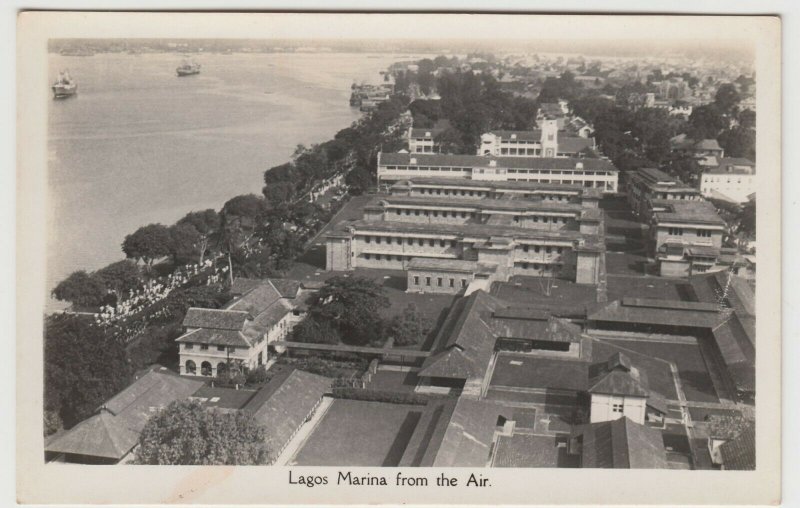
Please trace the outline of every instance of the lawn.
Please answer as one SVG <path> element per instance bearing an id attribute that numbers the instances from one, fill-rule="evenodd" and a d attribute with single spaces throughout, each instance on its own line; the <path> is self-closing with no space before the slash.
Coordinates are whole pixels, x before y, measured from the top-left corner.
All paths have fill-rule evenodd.
<path id="1" fill-rule="evenodd" d="M 566 468 L 579 466 L 579 457 L 568 455 L 565 447 L 556 447 L 557 438 L 553 437 L 518 434 L 510 437 L 502 436 L 498 439 L 496 456 L 493 465 L 495 467 L 533 467 L 551 468 L 562 467 Z"/>
<path id="2" fill-rule="evenodd" d="M 682 344 L 658 342 L 634 341 L 611 341 L 610 342 L 625 348 L 639 352 L 645 355 L 673 362 L 677 366 L 684 394 L 689 401 L 702 402 L 720 402 L 715 390 L 699 348 L 696 344 Z"/>
<path id="3" fill-rule="evenodd" d="M 398 465 L 420 418 L 423 408 L 419 406 L 393 404 L 377 402 L 336 399 L 300 450 L 289 465 L 314 466 L 375 466 L 394 467 Z"/>

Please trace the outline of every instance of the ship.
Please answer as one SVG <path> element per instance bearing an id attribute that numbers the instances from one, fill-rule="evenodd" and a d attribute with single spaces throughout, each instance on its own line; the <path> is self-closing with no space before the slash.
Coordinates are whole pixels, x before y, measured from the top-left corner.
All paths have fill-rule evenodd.
<path id="1" fill-rule="evenodd" d="M 68 71 L 65 70 L 60 72 L 58 77 L 52 86 L 52 90 L 55 98 L 57 99 L 69 97 L 75 95 L 77 92 L 77 84 L 71 77 Z"/>
<path id="2" fill-rule="evenodd" d="M 184 61 L 176 70 L 178 76 L 180 77 L 198 74 L 200 73 L 200 64 L 193 61 Z"/>

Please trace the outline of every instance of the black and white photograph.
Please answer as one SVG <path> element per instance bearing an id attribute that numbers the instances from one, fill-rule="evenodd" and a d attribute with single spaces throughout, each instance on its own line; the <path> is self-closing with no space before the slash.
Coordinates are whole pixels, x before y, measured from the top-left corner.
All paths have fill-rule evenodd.
<path id="1" fill-rule="evenodd" d="M 27 288 L 42 305 L 37 315 L 40 334 L 26 334 L 30 385 L 25 393 L 34 467 L 57 474 L 168 474 L 172 466 L 251 466 L 247 474 L 281 470 L 279 488 L 308 495 L 336 486 L 404 489 L 425 497 L 425 488 L 464 487 L 458 496 L 484 496 L 513 471 L 522 496 L 526 479 L 556 471 L 568 484 L 574 469 L 650 470 L 654 483 L 678 478 L 732 481 L 731 472 L 775 473 L 780 431 L 780 322 L 768 323 L 780 289 L 780 24 L 768 18 L 719 18 L 536 16 L 295 13 L 230 15 L 250 24 L 225 34 L 193 27 L 188 14 L 153 14 L 177 21 L 134 33 L 121 28 L 127 14 L 110 15 L 106 29 L 85 13 L 90 32 L 35 31 L 39 54 L 34 81 L 17 81 L 32 109 L 26 123 L 42 140 L 18 155 L 41 186 L 24 197 L 37 203 L 39 284 Z M 49 16 L 43 26 L 55 26 L 70 13 L 29 13 Z"/>

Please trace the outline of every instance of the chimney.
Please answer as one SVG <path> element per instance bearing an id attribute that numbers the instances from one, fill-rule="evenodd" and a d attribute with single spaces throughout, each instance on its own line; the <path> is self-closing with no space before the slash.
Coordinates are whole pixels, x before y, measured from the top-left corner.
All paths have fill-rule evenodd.
<path id="1" fill-rule="evenodd" d="M 416 165 L 417 163 L 417 159 L 412 157 L 409 162 L 412 165 Z"/>
<path id="2" fill-rule="evenodd" d="M 489 162 L 489 166 L 492 167 L 496 167 L 497 165 L 497 161 L 495 160 L 490 160 Z"/>
<path id="3" fill-rule="evenodd" d="M 511 134 L 511 139 L 514 140 L 518 137 L 517 136 L 516 134 Z"/>
<path id="4" fill-rule="evenodd" d="M 577 170 L 582 170 L 584 169 L 584 165 L 583 162 L 577 162 L 575 168 Z"/>

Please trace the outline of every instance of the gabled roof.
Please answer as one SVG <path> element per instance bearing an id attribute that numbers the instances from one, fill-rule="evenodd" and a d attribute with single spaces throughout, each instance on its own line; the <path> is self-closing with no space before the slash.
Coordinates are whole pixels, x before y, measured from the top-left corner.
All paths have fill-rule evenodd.
<path id="1" fill-rule="evenodd" d="M 577 427 L 572 434 L 573 439 L 582 436 L 582 467 L 588 468 L 667 469 L 666 455 L 662 435 L 659 430 L 635 423 L 625 416 L 616 420 L 589 424 Z"/>
<path id="2" fill-rule="evenodd" d="M 138 438 L 148 419 L 155 411 L 175 401 L 184 399 L 196 391 L 203 385 L 203 381 L 181 377 L 160 366 L 154 366 L 145 374 L 105 403 L 95 415 L 81 422 L 48 443 L 45 448 L 47 452 L 66 453 L 115 459 L 121 459 L 137 444 Z"/>
<path id="3" fill-rule="evenodd" d="M 232 283 L 229 291 L 232 295 L 236 296 L 240 296 L 247 293 L 252 290 L 264 283 L 264 281 L 260 279 L 255 279 L 240 277 L 236 277 Z"/>
<path id="4" fill-rule="evenodd" d="M 281 298 L 281 294 L 268 279 L 265 283 L 254 288 L 239 299 L 233 301 L 226 306 L 224 310 L 235 311 L 242 311 L 254 316 L 258 315 L 274 303 Z"/>
<path id="5" fill-rule="evenodd" d="M 282 449 L 318 403 L 325 393 L 329 391 L 332 383 L 332 379 L 300 370 L 291 370 L 288 375 L 273 379 L 260 391 L 265 391 L 266 398 L 257 393 L 253 401 L 245 409 L 252 412 L 255 421 L 265 426 L 267 431 L 267 444 L 272 454 L 276 454 Z"/>
<path id="6" fill-rule="evenodd" d="M 115 420 L 113 416 L 105 412 L 94 415 L 78 424 L 71 429 L 47 444 L 45 448 L 47 452 L 72 454 L 113 459 L 121 459 L 138 443 L 139 433 L 128 429 Z"/>
<path id="7" fill-rule="evenodd" d="M 231 330 L 221 330 L 215 329 L 201 328 L 189 332 L 177 338 L 176 342 L 199 344 L 204 344 L 235 347 L 249 347 L 252 345 L 241 331 Z"/>
<path id="8" fill-rule="evenodd" d="M 702 302 L 717 303 L 723 294 L 732 307 L 738 314 L 748 316 L 755 316 L 755 297 L 754 292 L 746 280 L 727 271 L 727 270 L 690 276 L 689 281 L 698 300 Z"/>
<path id="9" fill-rule="evenodd" d="M 484 377 L 492 354 L 496 338 L 489 324 L 492 312 L 499 307 L 500 302 L 480 289 L 456 303 L 451 309 L 437 337 L 438 352 L 426 359 L 418 375 L 425 377 L 439 377 L 465 380 Z"/>
<path id="10" fill-rule="evenodd" d="M 755 425 L 749 425 L 737 436 L 731 440 L 722 444 L 719 449 L 721 456 L 724 470 L 754 470 L 756 466 Z"/>
<path id="11" fill-rule="evenodd" d="M 500 416 L 510 420 L 512 416 L 513 410 L 491 401 L 471 399 L 463 396 L 458 399 L 455 407 L 433 463 L 433 467 L 486 467 L 489 461 L 493 443 L 495 430 Z"/>
<path id="12" fill-rule="evenodd" d="M 189 328 L 204 328 L 224 330 L 241 330 L 247 320 L 251 318 L 250 313 L 243 311 L 236 311 L 217 309 L 195 308 L 189 308 L 183 321 L 183 326 Z"/>
<path id="13" fill-rule="evenodd" d="M 616 300 L 596 311 L 589 314 L 588 319 L 592 321 L 598 321 L 667 326 L 680 326 L 706 328 L 712 328 L 720 322 L 720 312 L 702 308 L 695 308 L 690 305 L 679 307 L 672 305 L 672 301 L 648 299 Z M 649 305 L 635 305 L 633 301 L 647 301 Z M 676 302 L 674 303 L 690 303 L 690 302 Z"/>
<path id="14" fill-rule="evenodd" d="M 617 352 L 609 358 L 607 362 L 592 366 L 589 370 L 588 392 L 595 394 L 622 395 L 627 396 L 646 397 L 650 394 L 647 380 L 639 370 L 632 366 L 630 360 L 627 355 Z"/>

